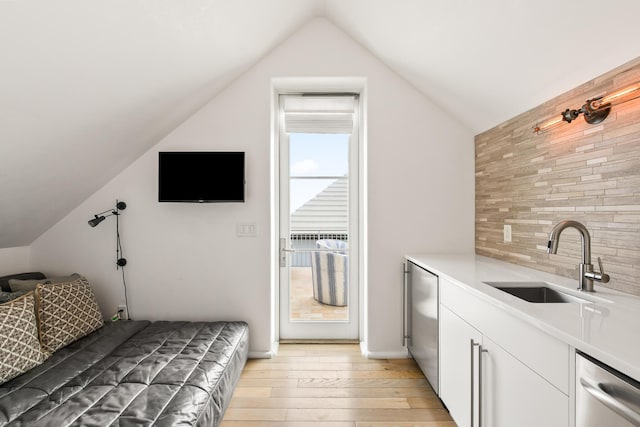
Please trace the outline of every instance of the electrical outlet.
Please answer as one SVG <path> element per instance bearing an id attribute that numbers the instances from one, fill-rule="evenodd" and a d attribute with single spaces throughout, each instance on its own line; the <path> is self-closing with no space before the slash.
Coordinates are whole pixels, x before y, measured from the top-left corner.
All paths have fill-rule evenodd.
<path id="1" fill-rule="evenodd" d="M 503 241 L 506 243 L 512 242 L 512 230 L 511 225 L 504 225 L 503 234 Z"/>
<path id="2" fill-rule="evenodd" d="M 119 305 L 117 308 L 117 312 L 120 319 L 121 320 L 127 320 L 129 319 L 127 307 L 126 305 Z"/>

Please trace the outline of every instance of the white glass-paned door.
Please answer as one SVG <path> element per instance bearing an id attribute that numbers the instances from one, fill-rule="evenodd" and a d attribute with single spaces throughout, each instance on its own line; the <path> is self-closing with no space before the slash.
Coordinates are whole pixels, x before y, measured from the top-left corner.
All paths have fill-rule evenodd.
<path id="1" fill-rule="evenodd" d="M 280 339 L 358 339 L 358 326 L 357 239 L 353 221 L 357 220 L 357 150 L 357 139 L 353 133 L 306 133 L 297 128 L 295 132 L 280 134 L 280 269 Z M 309 123 L 313 125 L 313 115 L 309 115 Z M 316 132 L 319 126 L 312 126 Z"/>

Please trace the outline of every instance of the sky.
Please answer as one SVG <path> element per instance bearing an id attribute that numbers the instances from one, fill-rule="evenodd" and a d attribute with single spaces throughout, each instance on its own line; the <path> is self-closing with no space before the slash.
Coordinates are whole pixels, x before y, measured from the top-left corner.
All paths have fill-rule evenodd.
<path id="1" fill-rule="evenodd" d="M 292 178 L 290 182 L 290 212 L 293 212 L 332 183 L 335 179 L 295 179 L 296 176 L 308 177 L 339 176 L 348 175 L 348 148 L 350 134 L 290 134 L 290 148 L 289 152 L 290 162 L 290 174 Z"/>

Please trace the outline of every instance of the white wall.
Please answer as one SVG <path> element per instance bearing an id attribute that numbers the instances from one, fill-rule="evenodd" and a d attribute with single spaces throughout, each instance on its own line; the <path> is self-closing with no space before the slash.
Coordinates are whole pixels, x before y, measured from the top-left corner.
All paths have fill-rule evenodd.
<path id="1" fill-rule="evenodd" d="M 85 222 L 95 213 L 109 208 L 118 198 L 129 203 L 121 218 L 121 233 L 128 260 L 127 277 L 131 317 L 141 319 L 246 319 L 251 326 L 251 352 L 268 352 L 271 344 L 269 205 L 270 100 L 271 78 L 294 76 L 355 76 L 367 78 L 368 114 L 368 281 L 368 350 L 377 354 L 401 352 L 401 264 L 405 253 L 431 251 L 473 251 L 474 164 L 473 133 L 451 118 L 327 20 L 317 19 L 310 22 L 222 92 L 216 98 L 32 244 L 32 266 L 50 273 L 83 272 L 95 286 L 102 309 L 108 315 L 122 300 L 122 286 L 115 265 L 113 217 L 91 230 Z M 247 154 L 247 202 L 243 204 L 158 204 L 157 199 L 157 152 L 165 150 L 244 150 Z M 236 238 L 236 222 L 256 222 L 259 235 L 255 238 Z"/>
<path id="2" fill-rule="evenodd" d="M 24 246 L 22 247 L 0 248 L 0 276 L 17 273 L 20 273 L 30 271 L 30 247 Z"/>

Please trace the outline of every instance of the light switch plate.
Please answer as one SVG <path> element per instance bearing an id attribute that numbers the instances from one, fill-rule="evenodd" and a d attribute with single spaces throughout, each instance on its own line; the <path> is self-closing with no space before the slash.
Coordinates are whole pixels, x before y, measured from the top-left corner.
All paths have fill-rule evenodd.
<path id="1" fill-rule="evenodd" d="M 239 237 L 257 237 L 257 227 L 255 222 L 244 222 L 242 223 L 236 223 L 236 235 Z"/>

